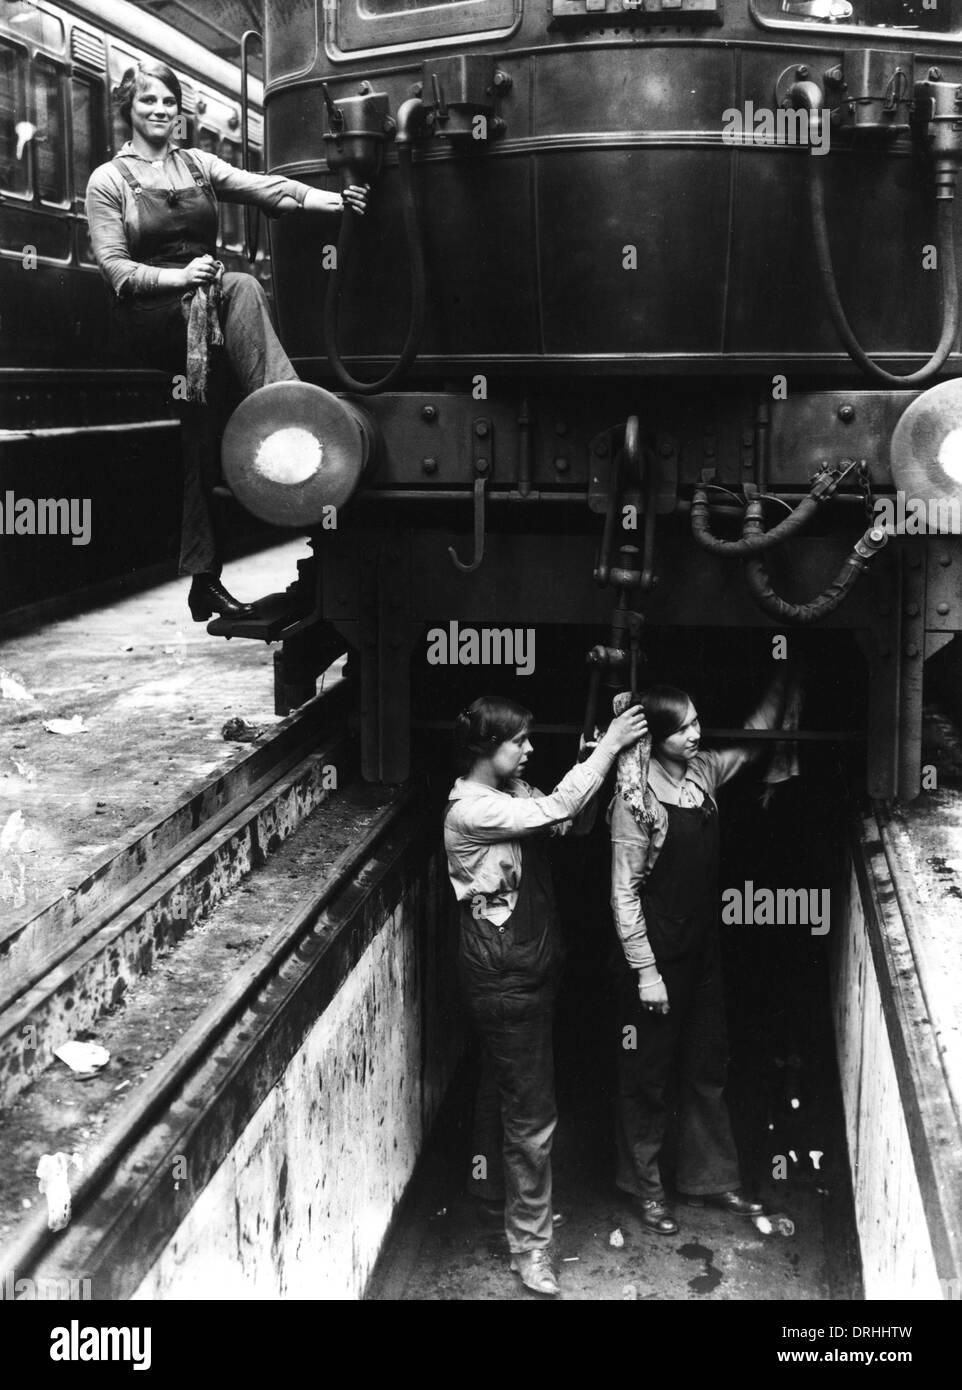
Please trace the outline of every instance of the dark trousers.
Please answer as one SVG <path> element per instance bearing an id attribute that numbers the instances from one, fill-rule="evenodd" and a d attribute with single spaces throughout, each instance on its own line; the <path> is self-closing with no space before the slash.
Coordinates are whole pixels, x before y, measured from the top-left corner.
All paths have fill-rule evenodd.
<path id="1" fill-rule="evenodd" d="M 219 449 L 220 435 L 228 413 L 225 407 L 226 391 L 215 370 L 208 405 L 179 400 L 183 469 L 183 503 L 179 573 L 183 574 L 219 573 L 221 548 L 211 505 L 211 490 L 220 477 Z M 252 274 L 228 272 L 222 278 L 223 297 L 221 319 L 224 336 L 224 353 L 242 397 L 272 382 L 299 379 L 276 335 L 264 291 Z M 127 358 L 163 370 L 173 378 L 186 372 L 186 321 L 182 312 L 181 291 L 120 301 L 121 341 Z"/>
<path id="2" fill-rule="evenodd" d="M 554 1089 L 553 1032 L 554 993 L 553 989 L 518 1016 L 505 1016 L 489 1006 L 470 1010 L 481 1039 L 482 1073 L 476 1102 L 471 1157 L 471 1191 L 492 1201 L 505 1200 L 505 1231 L 511 1253 L 546 1247 L 553 1239 L 551 1149 L 557 1118 Z"/>
<path id="3" fill-rule="evenodd" d="M 676 1186 L 681 1192 L 694 1195 L 728 1191 L 740 1185 L 738 1162 L 724 1093 L 729 1058 L 717 935 L 713 932 L 702 948 L 679 958 L 658 963 L 671 1006 L 667 1015 L 648 1013 L 640 1007 L 636 972 L 620 966 L 618 973 L 617 1155 L 616 1184 L 624 1191 L 648 1199 L 664 1196 L 659 1161 L 674 1108 L 677 1125 Z M 634 1028 L 635 1034 L 624 1034 L 627 1026 Z"/>

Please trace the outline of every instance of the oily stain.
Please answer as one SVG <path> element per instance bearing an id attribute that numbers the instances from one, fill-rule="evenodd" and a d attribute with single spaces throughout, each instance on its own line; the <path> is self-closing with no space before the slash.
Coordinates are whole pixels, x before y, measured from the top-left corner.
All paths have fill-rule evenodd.
<path id="1" fill-rule="evenodd" d="M 676 1252 L 684 1258 L 704 1261 L 704 1271 L 688 1281 L 688 1285 L 696 1294 L 709 1294 L 723 1281 L 723 1274 L 713 1265 L 714 1251 L 696 1242 L 692 1242 L 678 1247 Z"/>

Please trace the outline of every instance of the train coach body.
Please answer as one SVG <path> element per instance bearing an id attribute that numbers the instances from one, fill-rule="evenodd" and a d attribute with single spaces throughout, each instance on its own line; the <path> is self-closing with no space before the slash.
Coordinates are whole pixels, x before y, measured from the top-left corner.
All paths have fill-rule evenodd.
<path id="1" fill-rule="evenodd" d="M 284 342 L 305 378 L 349 392 L 376 440 L 337 538 L 320 536 L 315 589 L 282 660 L 282 706 L 313 686 L 306 630 L 314 621 L 335 628 L 359 655 L 369 776 L 405 777 L 408 701 L 398 689 L 401 652 L 423 668 L 425 628 L 435 622 L 596 625 L 608 620 L 627 675 L 628 619 L 611 615 L 613 566 L 636 629 L 785 627 L 797 623 L 853 633 L 865 660 L 869 787 L 877 797 L 914 796 L 920 787 L 922 665 L 962 627 L 958 526 L 932 526 L 938 537 L 873 531 L 882 498 L 894 505 L 901 485 L 889 462 L 894 431 L 922 385 L 958 372 L 954 120 L 962 75 L 962 23 L 944 9 L 865 7 L 842 0 L 651 0 L 627 6 L 612 0 L 454 0 L 449 4 L 305 0 L 266 6 L 265 130 L 268 168 L 331 188 L 348 178 L 372 179 L 371 211 L 347 246 L 297 218 L 271 228 L 277 303 Z M 743 584 L 740 552 L 714 546 L 710 528 L 731 537 L 723 513 L 768 530 L 802 502 L 811 524 L 772 551 Z M 417 358 L 382 391 L 365 386 L 396 359 L 413 318 L 419 325 Z M 866 381 L 827 306 L 833 297 L 878 367 Z M 959 501 L 951 474 L 922 477 L 928 501 Z"/>

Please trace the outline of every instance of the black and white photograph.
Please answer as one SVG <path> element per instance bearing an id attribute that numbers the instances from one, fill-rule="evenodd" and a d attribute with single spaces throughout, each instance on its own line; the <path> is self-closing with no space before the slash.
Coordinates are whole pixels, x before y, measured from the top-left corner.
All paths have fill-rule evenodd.
<path id="1" fill-rule="evenodd" d="M 732 1304 L 748 1364 L 919 1362 L 939 1304 L 962 1301 L 962 214 L 962 0 L 0 0 L 0 1299 L 47 1309 L 32 1361 L 157 1371 L 215 1301 L 240 1330 L 251 1302 L 286 1329 L 300 1302 L 646 1302 L 641 1343 L 711 1336 Z"/>

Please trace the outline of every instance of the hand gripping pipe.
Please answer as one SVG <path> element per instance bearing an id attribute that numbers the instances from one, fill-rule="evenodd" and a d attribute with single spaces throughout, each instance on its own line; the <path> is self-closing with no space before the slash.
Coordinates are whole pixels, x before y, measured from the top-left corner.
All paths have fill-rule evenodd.
<path id="1" fill-rule="evenodd" d="M 335 376 L 344 390 L 361 395 L 373 395 L 388 389 L 413 363 L 418 353 L 424 325 L 426 298 L 426 282 L 423 241 L 417 208 L 412 171 L 412 125 L 415 112 L 423 110 L 420 100 L 413 98 L 402 104 L 397 113 L 397 144 L 405 234 L 409 253 L 411 304 L 408 332 L 399 358 L 384 376 L 372 382 L 363 382 L 353 377 L 345 367 L 338 346 L 338 325 L 340 298 L 344 274 L 355 230 L 356 214 L 345 208 L 336 250 L 336 265 L 332 271 L 325 301 L 323 326 L 325 351 Z"/>
<path id="2" fill-rule="evenodd" d="M 856 461 L 846 461 L 847 465 L 840 472 L 823 465 L 814 478 L 810 492 L 784 520 L 767 532 L 763 527 L 763 499 L 755 498 L 749 501 L 744 514 L 741 540 L 728 541 L 717 538 L 711 533 L 711 522 L 707 491 L 702 487 L 696 488 L 691 505 L 691 525 L 693 538 L 703 548 L 713 553 L 731 556 L 746 556 L 770 549 L 801 529 L 817 510 L 820 504 L 831 497 L 848 472 L 856 465 Z"/>
<path id="3" fill-rule="evenodd" d="M 813 156 L 807 159 L 811 227 L 822 285 L 836 330 L 851 359 L 872 379 L 885 385 L 903 389 L 927 384 L 939 374 L 954 347 L 959 327 L 959 296 L 954 237 L 954 194 L 958 171 L 957 157 L 954 153 L 936 156 L 935 174 L 938 228 L 937 233 L 937 251 L 942 300 L 942 332 L 937 348 L 926 364 L 916 371 L 903 375 L 887 371 L 869 357 L 858 342 L 848 322 L 839 293 L 833 265 L 825 208 L 822 160 Z M 820 107 L 822 93 L 815 83 L 804 81 L 794 84 L 790 94 L 793 105 L 808 110 L 810 123 L 824 119 Z"/>
<path id="4" fill-rule="evenodd" d="M 775 619 L 805 625 L 814 623 L 831 613 L 844 601 L 852 587 L 867 569 L 872 559 L 887 543 L 888 533 L 879 527 L 869 527 L 853 548 L 833 581 L 817 598 L 806 604 L 795 604 L 784 600 L 775 593 L 763 561 L 755 557 L 745 562 L 745 574 L 750 592 L 760 608 Z"/>

